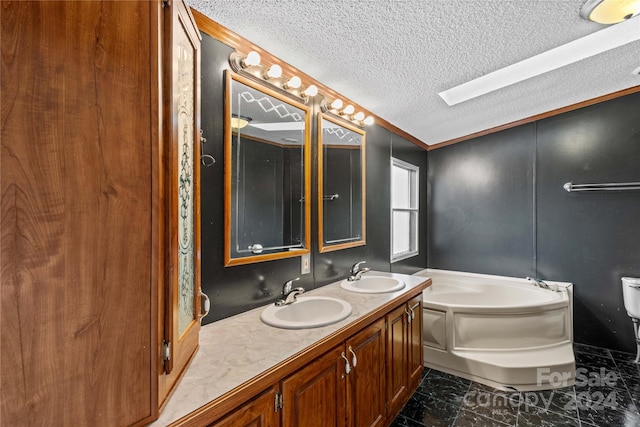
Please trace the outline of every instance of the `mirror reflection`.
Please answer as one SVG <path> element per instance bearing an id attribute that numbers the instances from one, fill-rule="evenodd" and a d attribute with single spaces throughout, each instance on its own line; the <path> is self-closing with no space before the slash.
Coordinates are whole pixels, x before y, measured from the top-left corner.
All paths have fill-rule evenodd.
<path id="1" fill-rule="evenodd" d="M 225 165 L 226 185 L 225 265 L 235 265 L 296 256 L 309 252 L 307 241 L 309 233 L 309 158 L 310 120 L 308 107 L 243 77 L 227 72 L 227 83 Z"/>
<path id="2" fill-rule="evenodd" d="M 319 217 L 319 251 L 324 252 L 364 245 L 365 241 L 365 144 L 365 131 L 325 114 L 320 114 L 318 119 L 319 137 L 318 158 L 319 172 L 318 195 Z"/>

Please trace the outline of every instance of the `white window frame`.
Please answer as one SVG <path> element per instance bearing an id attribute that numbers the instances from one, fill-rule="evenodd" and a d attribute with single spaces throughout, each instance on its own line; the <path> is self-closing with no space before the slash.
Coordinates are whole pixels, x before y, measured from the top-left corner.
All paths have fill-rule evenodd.
<path id="1" fill-rule="evenodd" d="M 391 212 L 390 221 L 391 234 L 390 245 L 391 263 L 407 259 L 415 256 L 419 254 L 419 229 L 419 167 L 417 166 L 392 157 L 391 160 L 391 186 L 390 208 Z M 409 183 L 410 187 L 409 191 L 410 207 L 394 207 L 393 186 L 393 172 L 394 168 L 400 168 L 409 172 Z M 394 253 L 394 235 L 399 231 L 394 229 L 394 214 L 400 212 L 409 212 L 410 216 L 409 233 L 409 250 L 396 253 Z"/>

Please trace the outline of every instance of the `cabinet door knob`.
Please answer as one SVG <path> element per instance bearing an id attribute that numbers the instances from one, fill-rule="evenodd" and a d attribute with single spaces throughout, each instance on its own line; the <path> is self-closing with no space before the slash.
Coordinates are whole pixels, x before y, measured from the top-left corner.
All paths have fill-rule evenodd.
<path id="1" fill-rule="evenodd" d="M 356 355 L 351 346 L 349 346 L 348 349 L 351 352 L 352 356 L 352 365 L 354 369 L 357 365 L 357 359 Z"/>
<path id="2" fill-rule="evenodd" d="M 346 374 L 349 374 L 351 371 L 351 367 L 349 361 L 346 356 L 345 353 L 346 352 L 342 352 L 341 356 L 345 361 L 346 366 L 345 367 Z"/>

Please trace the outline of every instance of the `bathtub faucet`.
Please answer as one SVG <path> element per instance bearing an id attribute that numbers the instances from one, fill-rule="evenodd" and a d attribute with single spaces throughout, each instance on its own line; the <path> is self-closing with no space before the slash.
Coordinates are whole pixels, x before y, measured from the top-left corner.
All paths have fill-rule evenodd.
<path id="1" fill-rule="evenodd" d="M 360 265 L 366 263 L 366 261 L 361 261 L 356 263 L 352 266 L 352 267 L 350 271 L 350 276 L 346 279 L 349 281 L 355 281 L 360 280 L 361 276 L 365 273 L 371 270 L 370 269 L 370 268 L 365 267 L 360 269 Z"/>
<path id="2" fill-rule="evenodd" d="M 556 285 L 550 285 L 538 278 L 526 277 L 526 280 L 532 281 L 534 285 L 541 288 L 558 292 L 558 289 Z"/>

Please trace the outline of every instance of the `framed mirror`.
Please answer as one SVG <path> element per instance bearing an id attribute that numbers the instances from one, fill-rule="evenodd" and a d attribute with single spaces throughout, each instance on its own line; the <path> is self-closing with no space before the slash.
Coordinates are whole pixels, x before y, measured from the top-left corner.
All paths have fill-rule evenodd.
<path id="1" fill-rule="evenodd" d="M 278 92 L 228 70 L 226 76 L 225 129 L 225 265 L 230 266 L 298 256 L 309 252 L 310 216 L 310 108 Z"/>
<path id="2" fill-rule="evenodd" d="M 319 252 L 325 252 L 365 245 L 366 223 L 366 144 L 365 131 L 325 114 L 318 114 L 318 182 Z"/>

